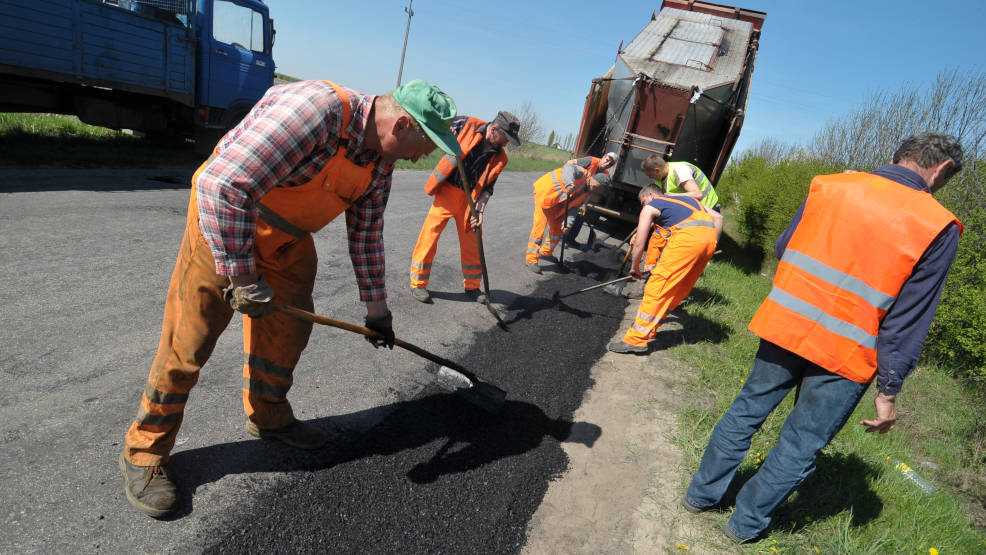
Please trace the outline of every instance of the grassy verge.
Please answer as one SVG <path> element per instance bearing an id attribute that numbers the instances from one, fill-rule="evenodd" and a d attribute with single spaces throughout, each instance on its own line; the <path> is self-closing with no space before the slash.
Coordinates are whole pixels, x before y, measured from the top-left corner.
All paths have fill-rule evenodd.
<path id="1" fill-rule="evenodd" d="M 981 400 L 949 376 L 947 370 L 923 364 L 908 379 L 898 401 L 899 425 L 887 435 L 866 434 L 857 421 L 874 416 L 872 387 L 844 428 L 819 455 L 816 471 L 790 499 L 779 506 L 767 538 L 746 548 L 753 552 L 828 553 L 927 553 L 933 548 L 942 553 L 986 553 L 986 435 Z M 749 266 L 750 255 L 724 235 L 723 254 L 714 258 L 679 313 L 685 328 L 685 342 L 667 349 L 688 373 L 688 394 L 695 400 L 683 412 L 675 439 L 684 454 L 688 476 L 696 470 L 712 428 L 739 391 L 753 361 L 759 340 L 745 328 L 770 287 L 771 271 Z M 783 423 L 794 402 L 791 394 L 765 423 L 761 431 L 753 437 L 752 446 L 726 499 L 731 502 L 738 487 L 757 470 L 776 441 Z M 927 495 L 894 468 L 897 460 L 906 463 L 939 489 Z M 729 512 L 710 512 L 694 518 L 708 519 L 711 527 L 721 527 L 729 518 Z"/>
<path id="2" fill-rule="evenodd" d="M 559 167 L 572 156 L 570 152 L 532 144 L 524 144 L 508 150 L 508 163 L 504 171 L 532 171 L 547 172 Z M 415 162 L 403 160 L 397 163 L 397 169 L 433 169 L 443 154 L 439 149 Z"/>
<path id="3" fill-rule="evenodd" d="M 86 125 L 76 117 L 51 114 L 30 114 L 0 113 L 0 167 L 152 167 L 176 165 L 198 165 L 203 157 L 196 154 L 192 141 L 174 141 L 167 143 L 95 126 Z M 538 145 L 525 144 L 508 152 L 509 160 L 506 171 L 549 171 L 558 167 L 571 156 L 569 152 Z M 399 161 L 396 168 L 428 170 L 434 168 L 441 154 L 437 150 L 416 162 Z"/>
<path id="4" fill-rule="evenodd" d="M 48 114 L 22 114 L 0 113 L 0 167 L 155 167 L 165 165 L 195 164 L 201 162 L 201 157 L 194 152 L 193 143 L 185 141 L 174 141 L 167 143 L 82 123 L 77 117 Z"/>

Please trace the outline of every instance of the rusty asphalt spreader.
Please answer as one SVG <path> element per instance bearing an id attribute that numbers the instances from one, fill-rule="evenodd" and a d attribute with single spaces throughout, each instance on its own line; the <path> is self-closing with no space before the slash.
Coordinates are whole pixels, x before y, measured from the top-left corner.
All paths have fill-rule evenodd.
<path id="1" fill-rule="evenodd" d="M 456 363 L 433 354 L 421 348 L 396 338 L 394 344 L 439 365 L 437 371 L 430 366 L 426 369 L 436 377 L 435 382 L 438 386 L 455 393 L 464 399 L 493 415 L 497 415 L 505 402 L 506 392 L 491 384 L 484 382 L 471 372 Z M 275 310 L 306 321 L 338 328 L 372 338 L 382 337 L 379 333 L 368 328 L 316 314 L 294 307 L 272 302 Z"/>

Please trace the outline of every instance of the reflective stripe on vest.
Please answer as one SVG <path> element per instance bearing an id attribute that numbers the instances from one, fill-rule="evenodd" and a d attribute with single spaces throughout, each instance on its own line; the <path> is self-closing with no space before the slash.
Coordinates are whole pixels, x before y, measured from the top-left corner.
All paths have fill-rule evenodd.
<path id="1" fill-rule="evenodd" d="M 823 176 L 813 179 L 802 217 L 778 265 L 771 292 L 752 319 L 749 329 L 762 338 L 852 381 L 868 383 L 876 373 L 878 337 L 882 321 L 928 246 L 952 222 L 961 223 L 929 194 L 878 176 L 861 172 Z"/>
<path id="2" fill-rule="evenodd" d="M 329 159 L 316 176 L 306 183 L 291 187 L 276 187 L 263 196 L 260 202 L 264 206 L 262 217 L 274 227 L 279 227 L 276 222 L 287 222 L 293 229 L 311 233 L 316 232 L 334 219 L 364 194 L 372 181 L 376 164 L 371 163 L 366 166 L 360 166 L 348 160 L 346 144 L 349 137 L 347 131 L 352 117 L 349 97 L 342 87 L 332 82 L 326 81 L 332 86 L 339 98 L 342 108 L 341 132 L 336 153 Z"/>
<path id="3" fill-rule="evenodd" d="M 718 196 L 713 186 L 702 170 L 693 164 L 686 162 L 668 162 L 669 172 L 666 181 L 666 193 L 683 193 L 687 192 L 677 183 L 677 176 L 674 171 L 675 165 L 685 165 L 691 168 L 695 174 L 695 180 L 700 190 L 703 194 L 703 198 L 699 201 L 708 208 L 714 208 L 719 202 Z"/>
<path id="4" fill-rule="evenodd" d="M 496 180 L 508 161 L 508 157 L 501 147 L 489 159 L 483 172 L 474 181 L 470 178 L 470 185 L 472 189 L 474 199 L 478 199 L 481 193 L 486 189 L 488 185 Z M 462 151 L 461 159 L 465 160 L 466 156 L 484 139 L 484 134 L 480 132 L 479 128 L 487 124 L 478 118 L 468 117 L 457 134 L 457 140 Z M 442 184 L 448 184 L 447 179 L 454 173 L 458 166 L 458 158 L 447 153 L 439 161 L 426 182 L 424 189 L 426 194 L 434 195 Z"/>
<path id="5" fill-rule="evenodd" d="M 671 197 L 663 196 L 662 200 L 673 202 L 692 210 L 692 214 L 687 218 L 669 228 L 664 228 L 657 225 L 652 225 L 652 233 L 648 241 L 647 252 L 643 267 L 645 272 L 652 272 L 657 265 L 664 248 L 676 230 L 692 227 L 706 227 L 716 229 L 706 208 L 700 204 L 698 209 L 685 202 Z"/>

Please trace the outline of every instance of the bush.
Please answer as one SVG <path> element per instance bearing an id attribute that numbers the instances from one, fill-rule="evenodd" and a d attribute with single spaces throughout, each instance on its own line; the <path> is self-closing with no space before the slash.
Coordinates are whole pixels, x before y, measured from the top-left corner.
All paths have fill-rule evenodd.
<path id="1" fill-rule="evenodd" d="M 967 165 L 967 169 L 945 187 L 939 195 L 962 222 L 965 229 L 928 338 L 928 355 L 950 368 L 955 377 L 973 382 L 978 389 L 986 390 L 986 297 L 986 254 L 982 247 L 986 238 L 986 209 L 980 196 L 974 194 L 986 177 L 986 165 L 981 162 Z"/>
<path id="2" fill-rule="evenodd" d="M 724 201 L 736 209 L 738 223 L 748 245 L 757 246 L 768 252 L 772 251 L 774 241 L 783 231 L 807 195 L 811 179 L 818 174 L 834 173 L 839 170 L 830 164 L 807 158 L 788 158 L 771 165 L 763 156 L 745 156 L 738 163 L 729 165 L 720 182 L 719 188 Z"/>

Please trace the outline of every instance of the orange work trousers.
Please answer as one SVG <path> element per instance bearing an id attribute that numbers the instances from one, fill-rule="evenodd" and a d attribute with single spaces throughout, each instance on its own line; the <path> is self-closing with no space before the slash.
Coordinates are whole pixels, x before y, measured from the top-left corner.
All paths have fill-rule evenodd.
<path id="1" fill-rule="evenodd" d="M 665 318 L 667 313 L 675 309 L 690 292 L 713 255 L 717 240 L 717 234 L 714 228 L 699 226 L 692 226 L 673 231 L 645 285 L 642 300 L 637 312 L 634 323 L 628 330 L 623 338 L 623 342 L 635 346 L 646 346 L 648 341 L 654 337 L 661 322 Z"/>
<path id="2" fill-rule="evenodd" d="M 526 253 L 526 263 L 537 263 L 540 256 L 550 256 L 562 238 L 562 229 L 565 216 L 564 207 L 560 205 L 547 209 L 542 209 L 538 198 L 536 196 L 534 208 L 533 224 Z M 547 233 L 544 232 L 547 227 Z"/>
<path id="3" fill-rule="evenodd" d="M 450 219 L 454 219 L 458 234 L 463 285 L 466 290 L 478 289 L 482 283 L 482 273 L 477 232 L 469 227 L 469 211 L 468 200 L 464 191 L 454 186 L 442 185 L 436 192 L 433 203 L 427 215 L 412 254 L 410 269 L 410 286 L 417 288 L 426 288 L 429 282 L 432 264 L 437 251 L 439 237 Z"/>
<path id="4" fill-rule="evenodd" d="M 160 341 L 136 418 L 125 436 L 125 456 L 133 465 L 150 466 L 167 462 L 177 436 L 190 390 L 197 382 L 200 369 L 210 357 L 218 339 L 229 323 L 234 312 L 223 298 L 222 289 L 229 284 L 228 277 L 217 275 L 212 253 L 199 228 L 196 191 L 193 184 L 184 235 L 167 293 Z M 261 428 L 278 428 L 291 423 L 295 418 L 286 396 L 292 384 L 293 370 L 307 344 L 313 324 L 276 312 L 261 318 L 243 317 L 244 357 L 242 388 L 243 405 L 248 419 Z M 312 292 L 317 265 L 317 257 L 311 235 L 295 238 L 258 219 L 254 250 L 257 269 L 275 293 L 275 301 L 309 310 L 313 308 Z"/>

